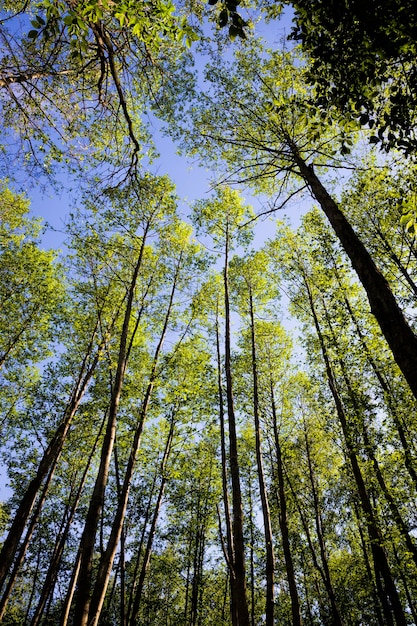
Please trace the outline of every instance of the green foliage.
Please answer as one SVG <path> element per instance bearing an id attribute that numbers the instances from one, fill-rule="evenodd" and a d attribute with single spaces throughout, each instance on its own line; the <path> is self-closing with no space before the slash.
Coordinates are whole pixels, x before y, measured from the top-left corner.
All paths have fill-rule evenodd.
<path id="1" fill-rule="evenodd" d="M 55 175 L 61 166 L 80 172 L 88 164 L 100 178 L 112 173 L 118 182 L 136 172 L 142 159 L 151 159 L 156 155 L 143 117 L 145 108 L 159 100 L 159 90 L 165 89 L 165 77 L 179 72 L 183 81 L 185 70 L 188 81 L 191 75 L 184 68 L 187 48 L 197 37 L 183 12 L 178 12 L 170 0 L 159 0 L 137 3 L 131 0 L 64 3 L 46 0 L 27 3 L 23 10 L 27 19 L 32 18 L 32 29 L 28 33 L 17 16 L 9 15 L 1 26 L 3 44 L 0 48 L 0 87 L 6 96 L 2 101 L 2 111 L 10 136 L 7 140 L 9 157 L 13 153 L 12 144 L 16 143 L 15 160 L 31 174 Z M 8 40 L 15 42 L 13 52 L 9 50 Z"/>
<path id="2" fill-rule="evenodd" d="M 289 38 L 300 43 L 308 58 L 307 80 L 315 89 L 311 103 L 330 124 L 341 113 L 349 120 L 356 120 L 362 127 L 374 130 L 369 138 L 370 144 L 379 144 L 384 151 L 398 149 L 409 155 L 416 151 L 417 141 L 415 134 L 416 116 L 416 34 L 415 30 L 416 16 L 415 3 L 411 0 L 405 3 L 400 0 L 373 0 L 365 3 L 357 2 L 342 3 L 332 0 L 328 1 L 290 0 L 283 2 L 276 0 L 261 1 L 256 4 L 269 20 L 279 19 L 284 6 L 290 6 L 293 12 L 293 28 Z M 238 35 L 244 38 L 247 25 L 238 12 L 239 4 L 232 0 L 225 0 L 216 18 L 220 28 L 229 24 L 230 37 Z M 348 147 L 344 147 L 341 154 L 347 154 Z M 208 4 L 218 4 L 215 0 Z"/>
<path id="3" fill-rule="evenodd" d="M 28 201 L 5 187 L 0 191 L 0 355 L 5 355 L 1 385 L 2 452 L 14 496 L 0 508 L 0 531 L 10 526 L 17 506 L 47 447 L 74 406 L 74 414 L 48 488 L 44 479 L 37 497 L 41 508 L 3 623 L 22 623 L 32 617 L 45 583 L 49 599 L 41 623 L 59 623 L 104 450 L 108 452 L 105 490 L 93 548 L 93 576 L 111 538 L 125 480 L 130 489 L 122 532 L 101 617 L 102 624 L 119 623 L 136 593 L 147 544 L 151 550 L 140 599 L 139 621 L 151 624 L 230 625 L 230 583 L 224 548 L 227 539 L 225 495 L 232 479 L 222 468 L 221 435 L 227 443 L 230 423 L 220 427 L 221 409 L 227 409 L 223 355 L 215 343 L 223 344 L 221 317 L 225 316 L 225 273 L 231 310 L 231 360 L 242 498 L 248 595 L 257 624 L 263 622 L 266 554 L 257 472 L 262 463 L 275 552 L 275 618 L 291 623 L 290 555 L 304 624 L 335 623 L 335 604 L 346 623 L 376 624 L 379 607 L 368 519 L 361 508 L 361 493 L 350 459 L 356 457 L 394 582 L 399 588 L 404 612 L 416 605 L 416 565 L 413 555 L 417 474 L 415 406 L 338 241 L 316 208 L 305 214 L 297 231 L 282 222 L 265 248 L 252 251 L 255 213 L 232 185 L 241 181 L 264 194 L 266 213 L 275 211 L 303 189 L 296 154 L 320 172 L 347 165 L 356 170 L 340 194 L 340 206 L 384 273 L 411 324 L 416 322 L 415 168 L 349 159 L 360 127 L 373 126 L 370 142 L 410 149 L 397 141 L 404 120 L 396 119 L 390 91 L 414 65 L 401 14 L 384 27 L 380 12 L 376 15 L 378 58 L 358 109 L 348 91 L 341 113 L 336 92 L 327 109 L 326 82 L 316 88 L 309 86 L 323 66 L 296 51 L 266 51 L 255 38 L 243 41 L 248 29 L 237 2 L 212 2 L 220 27 L 243 39 L 231 61 L 212 51 L 204 88 L 188 84 L 186 47 L 196 38 L 185 16 L 191 5 L 173 4 L 170 0 L 54 2 L 16 3 L 16 10 L 30 11 L 31 27 L 11 40 L 7 21 L 1 24 L 4 45 L 0 77 L 5 124 L 21 132 L 20 157 L 31 144 L 31 159 L 52 171 L 52 162 L 83 158 L 88 174 L 68 224 L 68 242 L 61 269 L 52 253 L 40 249 L 41 225 L 28 216 Z M 192 217 L 200 243 L 185 220 L 171 180 L 140 171 L 139 160 L 153 157 L 143 115 L 156 102 L 187 149 L 218 168 L 223 179 L 210 198 L 193 203 Z M 372 70 L 371 30 L 349 16 L 368 11 L 356 3 L 335 7 L 299 2 L 295 35 L 314 48 L 322 22 L 323 48 L 331 65 L 337 52 L 353 67 L 353 46 L 369 45 L 352 86 L 359 98 L 366 73 Z M 105 423 L 114 409 L 115 446 L 106 448 Z M 297 324 L 292 337 L 280 321 L 286 303 Z M 45 577 L 61 538 L 64 546 L 51 583 Z M 284 3 L 268 0 L 260 5 L 274 20 Z M 254 398 L 258 403 L 260 459 L 255 448 Z M 375 103 L 386 108 L 380 129 L 372 108 Z M 172 443 L 165 465 L 161 462 L 172 425 Z M 335 388 L 347 421 L 343 426 L 335 401 Z M 116 380 L 121 371 L 122 383 L 115 410 Z M 383 51 L 387 32 L 393 39 L 389 54 Z M 343 33 L 334 27 L 347 17 Z M 399 51 L 406 66 L 396 67 Z M 254 364 L 259 384 L 254 390 Z"/>
<path id="4" fill-rule="evenodd" d="M 40 249 L 38 239 L 41 228 L 39 221 L 27 217 L 30 203 L 22 196 L 16 195 L 9 189 L 3 186 L 0 192 L 1 217 L 0 238 L 0 367 L 12 373 L 15 363 L 21 367 L 25 364 L 32 364 L 40 361 L 48 356 L 48 348 L 55 338 L 51 323 L 60 303 L 63 293 L 59 268 L 55 262 L 56 254 Z"/>
<path id="5" fill-rule="evenodd" d="M 415 25 L 417 17 L 415 3 L 396 0 L 374 0 L 367 3 L 310 2 L 296 0 L 291 3 L 295 13 L 292 38 L 300 42 L 309 59 L 308 78 L 316 88 L 316 101 L 324 112 L 330 107 L 334 107 L 350 117 L 358 119 L 363 126 L 373 129 L 375 133 L 370 139 L 371 143 L 379 144 L 387 151 L 396 148 L 410 154 L 416 151 L 415 123 L 416 101 L 416 40 Z"/>
<path id="6" fill-rule="evenodd" d="M 210 235 L 213 239 L 216 248 L 222 250 L 227 246 L 229 250 L 233 250 L 237 245 L 245 246 L 250 242 L 253 235 L 249 225 L 254 215 L 253 211 L 251 207 L 243 204 L 243 200 L 237 191 L 227 187 L 222 187 L 216 190 L 216 194 L 212 200 L 204 201 L 198 201 L 193 208 L 193 217 L 197 228 L 197 232 L 204 232 Z"/>
<path id="7" fill-rule="evenodd" d="M 89 32 L 92 26 L 104 22 L 108 25 L 112 19 L 121 29 L 128 29 L 133 36 L 152 50 L 156 50 L 165 40 L 179 41 L 185 39 L 192 41 L 196 39 L 196 35 L 189 25 L 186 18 L 175 13 L 176 6 L 169 0 L 150 0 L 139 5 L 132 0 L 120 0 L 116 2 L 108 0 L 94 1 L 70 4 L 48 0 L 44 0 L 37 3 L 36 9 L 44 14 L 38 14 L 31 23 L 35 30 L 29 32 L 28 37 L 34 39 L 41 35 L 47 39 L 58 36 L 63 24 L 70 37 L 70 41 L 75 50 L 79 49 L 80 38 L 87 46 L 89 39 Z"/>

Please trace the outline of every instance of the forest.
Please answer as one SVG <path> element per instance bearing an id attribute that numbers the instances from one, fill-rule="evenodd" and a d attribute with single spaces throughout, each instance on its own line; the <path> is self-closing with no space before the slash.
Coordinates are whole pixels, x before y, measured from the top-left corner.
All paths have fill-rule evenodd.
<path id="1" fill-rule="evenodd" d="M 12 626 L 406 626 L 417 623 L 417 5 L 411 0 L 0 0 L 0 465 L 7 498 L 0 502 L 0 624 Z M 188 203 L 176 193 L 176 180 L 163 170 L 163 137 L 172 141 L 181 155 L 208 171 L 211 191 Z M 43 193 L 66 194 L 72 187 L 63 245 L 45 246 L 46 223 L 31 210 L 31 199 Z"/>

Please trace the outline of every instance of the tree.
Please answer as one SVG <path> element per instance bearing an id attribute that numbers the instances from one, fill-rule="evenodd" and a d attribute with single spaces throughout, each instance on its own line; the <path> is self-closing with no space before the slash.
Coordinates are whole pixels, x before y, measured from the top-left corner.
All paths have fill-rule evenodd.
<path id="1" fill-rule="evenodd" d="M 258 479 L 264 530 L 266 561 L 265 567 L 266 579 L 265 622 L 267 626 L 272 626 L 274 622 L 274 572 L 275 566 L 274 545 L 272 532 L 269 499 L 267 493 L 262 446 L 260 392 L 260 366 L 258 354 L 258 330 L 255 319 L 263 312 L 267 289 L 265 275 L 267 264 L 266 255 L 259 252 L 247 257 L 244 262 L 235 258 L 231 268 L 234 275 L 235 290 L 239 295 L 239 302 L 243 317 L 248 317 L 247 324 L 250 336 L 250 347 L 253 393 L 253 414 L 255 434 L 255 448 Z"/>
<path id="2" fill-rule="evenodd" d="M 309 59 L 308 77 L 316 89 L 316 102 L 322 111 L 334 107 L 349 118 L 359 119 L 361 124 L 377 131 L 370 139 L 371 143 L 380 143 L 384 149 L 398 148 L 408 154 L 415 152 L 417 146 L 415 134 L 416 94 L 416 8 L 413 2 L 401 2 L 397 0 L 374 0 L 366 3 L 354 2 L 342 4 L 331 2 L 291 2 L 295 12 L 295 25 L 291 37 L 300 42 Z"/>
<path id="3" fill-rule="evenodd" d="M 417 338 L 395 298 L 389 284 L 344 214 L 317 174 L 318 168 L 331 165 L 337 169 L 342 164 L 334 155 L 334 141 L 341 141 L 347 153 L 352 140 L 343 129 L 325 127 L 309 108 L 304 80 L 305 68 L 295 64 L 296 58 L 290 53 L 273 53 L 264 60 L 258 48 L 252 48 L 236 55 L 238 63 L 212 66 L 207 73 L 212 85 L 212 92 L 201 96 L 192 112 L 193 120 L 183 119 L 183 127 L 174 131 L 177 135 L 182 131 L 185 144 L 190 151 L 199 153 L 205 162 L 227 162 L 231 173 L 226 178 L 235 182 L 251 184 L 257 192 L 287 196 L 277 205 L 283 207 L 294 195 L 307 188 L 319 204 L 341 243 L 367 294 L 371 310 L 413 394 L 417 399 L 417 384 L 415 373 L 417 366 Z M 254 76 L 253 67 L 259 68 Z M 254 91 L 258 97 L 253 101 Z"/>
<path id="4" fill-rule="evenodd" d="M 153 0 L 139 5 L 130 1 L 106 2 L 96 1 L 88 3 L 34 0 L 11 6 L 8 2 L 1 3 L 5 17 L 0 28 L 0 88 L 3 94 L 2 106 L 5 123 L 13 132 L 8 142 L 8 154 L 11 158 L 13 141 L 17 147 L 14 158 L 37 176 L 53 173 L 55 164 L 62 163 L 79 171 L 87 158 L 92 169 L 97 168 L 101 177 L 111 176 L 113 183 L 135 173 L 146 151 L 150 157 L 149 143 L 151 139 L 141 119 L 145 102 L 154 101 L 166 75 L 180 62 L 186 48 L 196 37 L 185 16 L 178 13 L 170 0 Z"/>
<path id="5" fill-rule="evenodd" d="M 382 459 L 387 463 L 390 456 L 388 440 L 385 447 L 385 436 L 379 435 L 380 446 L 384 445 L 384 453 L 381 457 L 381 466 L 374 438 L 378 438 L 378 419 L 372 398 L 376 392 L 372 382 L 368 392 L 365 373 L 370 363 L 363 359 L 364 334 L 355 337 L 355 332 L 346 335 L 352 308 L 357 306 L 357 300 L 348 308 L 341 297 L 342 282 L 347 281 L 348 270 L 338 256 L 337 248 L 329 233 L 320 230 L 324 225 L 316 211 L 304 218 L 303 229 L 300 229 L 299 240 L 304 239 L 304 248 L 295 248 L 295 239 L 288 233 L 282 247 L 293 246 L 287 258 L 289 276 L 298 293 L 295 302 L 301 318 L 305 316 L 305 290 L 307 290 L 311 312 L 325 366 L 330 389 L 335 403 L 346 447 L 346 454 L 355 482 L 357 495 L 362 511 L 359 515 L 369 537 L 369 548 L 372 553 L 375 583 L 381 607 L 388 622 L 393 619 L 398 623 L 405 623 L 406 619 L 399 589 L 395 577 L 389 538 L 390 534 L 386 532 L 386 515 L 390 515 L 398 528 L 392 535 L 400 538 L 398 542 L 406 544 L 409 557 L 416 551 L 411 538 L 407 533 L 409 522 L 403 523 L 402 514 L 393 500 L 388 476 L 382 468 Z M 402 473 L 402 459 L 391 457 L 397 473 Z M 379 487 L 388 508 L 384 514 L 379 507 L 386 507 L 377 495 Z M 352 374 L 362 367 L 366 368 L 358 378 Z M 309 355 L 313 355 L 313 345 L 309 340 Z M 352 297 L 354 290 L 350 286 L 349 293 Z M 354 362 L 349 360 L 355 354 Z M 405 515 L 407 510 L 400 507 Z M 360 346 L 355 347 L 356 340 Z"/>
<path id="6" fill-rule="evenodd" d="M 60 284 L 62 276 L 56 261 L 56 254 L 41 249 L 39 243 L 42 227 L 39 221 L 28 217 L 29 201 L 22 195 L 16 194 L 3 184 L 0 191 L 0 284 L 0 365 L 3 375 L 13 376 L 14 368 L 37 363 L 49 355 L 48 349 L 54 340 L 52 328 L 53 315 L 57 313 L 63 290 Z"/>
<path id="7" fill-rule="evenodd" d="M 244 228 L 245 220 L 249 218 L 251 213 L 248 207 L 244 206 L 238 194 L 230 189 L 226 188 L 217 190 L 217 197 L 211 201 L 197 203 L 194 208 L 194 214 L 198 227 L 203 227 L 212 237 L 216 246 L 224 255 L 223 274 L 225 324 L 224 365 L 226 384 L 226 397 L 229 434 L 229 464 L 232 486 L 232 507 L 233 515 L 229 551 L 229 559 L 228 566 L 230 570 L 232 594 L 232 621 L 235 626 L 249 626 L 249 617 L 246 590 L 242 500 L 238 454 L 236 416 L 234 407 L 233 380 L 231 361 L 231 345 L 229 279 L 229 270 L 230 254 L 233 247 L 248 240 L 250 233 Z"/>
<path id="8" fill-rule="evenodd" d="M 289 39 L 299 42 L 308 59 L 307 81 L 314 89 L 311 102 L 331 124 L 341 112 L 346 119 L 358 121 L 361 125 L 374 131 L 369 140 L 371 144 L 379 144 L 386 151 L 396 148 L 408 155 L 416 151 L 417 145 L 415 132 L 416 116 L 416 34 L 415 25 L 417 15 L 415 5 L 411 0 L 404 2 L 400 0 L 371 0 L 365 3 L 356 0 L 346 3 L 297 0 L 269 0 L 258 3 L 260 10 L 265 12 L 266 19 L 275 20 L 286 6 L 293 11 L 293 27 Z M 246 37 L 245 30 L 249 24 L 242 19 L 238 9 L 239 2 L 224 0 L 220 3 L 222 9 L 217 15 L 218 25 L 223 28 L 228 23 L 230 36 Z M 217 4 L 218 0 L 211 0 L 208 4 Z"/>

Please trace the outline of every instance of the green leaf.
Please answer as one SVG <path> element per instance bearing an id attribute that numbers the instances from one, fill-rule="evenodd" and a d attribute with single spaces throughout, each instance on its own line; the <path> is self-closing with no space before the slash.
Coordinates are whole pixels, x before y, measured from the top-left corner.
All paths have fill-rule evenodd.
<path id="1" fill-rule="evenodd" d="M 228 22 L 229 17 L 229 13 L 227 9 L 223 9 L 220 13 L 219 15 L 218 22 L 220 28 L 223 28 Z"/>
<path id="2" fill-rule="evenodd" d="M 239 28 L 232 24 L 229 28 L 229 35 L 232 41 L 233 40 L 238 36 L 242 36 L 240 34 L 241 32 Z"/>
<path id="3" fill-rule="evenodd" d="M 415 234 L 416 232 L 416 227 L 415 220 L 413 219 L 411 219 L 408 223 L 406 227 L 407 232 L 410 234 Z"/>

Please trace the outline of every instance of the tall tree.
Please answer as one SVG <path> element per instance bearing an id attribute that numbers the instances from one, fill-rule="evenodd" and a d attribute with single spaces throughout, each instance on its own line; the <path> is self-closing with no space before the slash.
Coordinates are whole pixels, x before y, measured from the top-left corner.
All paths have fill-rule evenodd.
<path id="1" fill-rule="evenodd" d="M 339 168 L 343 165 L 334 155 L 334 143 L 341 142 L 344 154 L 350 151 L 349 146 L 352 142 L 352 126 L 324 127 L 319 117 L 312 111 L 306 94 L 305 67 L 298 65 L 296 55 L 288 53 L 272 53 L 264 60 L 258 47 L 253 47 L 235 55 L 235 63 L 218 63 L 206 72 L 212 86 L 212 93 L 204 94 L 194 108 L 191 121 L 183 118 L 183 126 L 173 131 L 177 135 L 182 132 L 185 136 L 184 142 L 190 151 L 198 152 L 205 162 L 226 162 L 230 170 L 227 179 L 251 184 L 257 191 L 278 194 L 277 202 L 269 212 L 283 206 L 301 190 L 308 189 L 323 211 L 341 243 L 367 294 L 371 310 L 413 394 L 417 399 L 417 384 L 415 374 L 417 367 L 417 338 L 395 298 L 388 282 L 335 200 L 326 188 L 317 174 L 319 166 Z M 259 96 L 253 101 L 253 92 Z M 253 67 L 259 68 L 254 76 Z"/>
<path id="2" fill-rule="evenodd" d="M 232 501 L 233 519 L 232 523 L 233 559 L 229 564 L 232 581 L 232 612 L 237 614 L 237 625 L 242 626 L 249 626 L 249 617 L 246 588 L 242 500 L 238 454 L 238 445 L 236 415 L 234 407 L 233 380 L 231 361 L 231 319 L 229 288 L 229 272 L 230 254 L 234 246 L 244 243 L 250 236 L 250 231 L 243 226 L 250 216 L 249 208 L 243 205 L 242 201 L 236 192 L 227 188 L 218 190 L 215 200 L 197 203 L 194 208 L 195 219 L 199 227 L 203 227 L 212 237 L 216 246 L 221 252 L 223 256 L 223 272 L 225 327 L 224 365 L 226 384 L 226 394 L 229 437 L 229 463 L 232 487 Z"/>
<path id="3" fill-rule="evenodd" d="M 253 394 L 253 414 L 255 434 L 255 445 L 257 470 L 265 539 L 266 565 L 266 584 L 265 623 L 270 626 L 274 624 L 274 571 L 275 567 L 274 544 L 272 532 L 269 499 L 268 499 L 264 466 L 261 429 L 260 376 L 259 370 L 260 366 L 258 354 L 257 319 L 263 312 L 265 299 L 269 296 L 265 274 L 267 267 L 267 258 L 264 253 L 259 252 L 251 255 L 242 262 L 235 258 L 232 266 L 234 275 L 235 289 L 239 294 L 239 303 L 242 310 L 242 316 L 247 317 L 250 340 L 250 358 L 252 374 Z"/>

